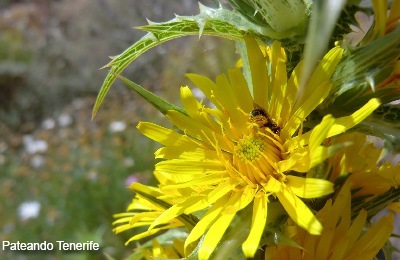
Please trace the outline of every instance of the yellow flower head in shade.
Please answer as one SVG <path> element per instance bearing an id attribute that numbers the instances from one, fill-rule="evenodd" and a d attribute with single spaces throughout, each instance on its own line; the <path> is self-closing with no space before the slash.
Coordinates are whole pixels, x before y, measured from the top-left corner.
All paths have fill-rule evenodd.
<path id="1" fill-rule="evenodd" d="M 332 204 L 331 198 L 320 211 L 316 215 L 324 227 L 320 236 L 314 236 L 295 226 L 288 225 L 287 230 L 288 235 L 292 234 L 293 241 L 297 243 L 298 247 L 293 247 L 286 245 L 279 245 L 275 247 L 268 247 L 266 250 L 266 259 L 316 259 L 320 260 L 331 259 L 373 259 L 389 238 L 393 229 L 394 215 L 390 213 L 382 218 L 366 230 L 367 211 L 362 210 L 354 220 L 351 220 L 351 200 L 350 183 L 346 182 Z"/>
<path id="2" fill-rule="evenodd" d="M 184 243 L 184 239 L 174 238 L 172 239 L 172 243 L 168 244 L 161 244 L 155 239 L 152 240 L 152 247 L 151 249 L 147 248 L 141 248 L 139 249 L 146 260 L 163 259 L 182 259 L 184 256 L 184 249 L 183 251 Z M 137 259 L 143 259 L 141 258 L 134 258 Z"/>
<path id="3" fill-rule="evenodd" d="M 193 225 L 191 219 L 185 218 L 180 218 L 180 220 L 175 218 L 149 231 L 147 229 L 165 210 L 165 205 L 173 204 L 174 202 L 165 198 L 161 200 L 155 198 L 164 196 L 158 188 L 151 187 L 138 183 L 132 183 L 131 188 L 135 190 L 136 194 L 134 198 L 127 208 L 127 212 L 113 215 L 118 219 L 112 223 L 116 227 L 112 230 L 117 234 L 130 229 L 136 229 L 136 234 L 127 241 L 126 244 L 135 240 L 139 240 L 152 235 L 162 233 L 169 230 L 174 229 L 174 233 L 171 235 L 165 233 L 167 237 L 172 239 L 163 239 L 162 235 L 158 237 L 164 241 L 161 244 L 157 239 L 153 239 L 151 244 L 146 243 L 137 247 L 132 257 L 136 259 L 155 259 L 153 257 L 165 259 L 176 259 L 184 257 L 184 244 L 187 234 L 182 228 Z M 192 251 L 194 248 L 190 248 Z"/>
<path id="4" fill-rule="evenodd" d="M 164 222 L 164 225 L 154 228 L 150 231 L 147 231 L 147 227 L 152 224 L 154 220 L 158 218 L 166 210 L 161 206 L 146 198 L 150 196 L 155 198 L 163 195 L 158 188 L 148 187 L 138 183 L 133 183 L 130 187 L 134 187 L 137 193 L 132 201 L 127 208 L 127 212 L 116 214 L 113 217 L 118 219 L 112 223 L 117 227 L 112 230 L 116 233 L 120 233 L 129 229 L 145 227 L 146 228 L 128 240 L 126 244 L 134 240 L 138 240 L 157 233 L 161 231 L 164 231 L 175 228 L 184 227 L 184 223 L 177 219 L 172 219 L 167 222 Z M 167 204 L 168 202 L 173 203 L 173 201 L 164 200 Z"/>
<path id="5" fill-rule="evenodd" d="M 336 119 L 329 115 L 324 117 L 320 124 L 307 133 L 302 134 L 302 124 L 305 119 L 327 96 L 331 87 L 330 78 L 344 50 L 337 46 L 327 53 L 313 73 L 300 97 L 298 91 L 298 84 L 302 65 L 301 61 L 287 80 L 286 55 L 279 42 L 274 42 L 271 47 L 262 52 L 254 39 L 248 38 L 246 42 L 253 89 L 252 94 L 244 77 L 239 69 L 230 70 L 228 76 L 222 75 L 218 76 L 215 82 L 203 76 L 193 74 L 187 75 L 204 93 L 216 108 L 208 108 L 196 99 L 188 87 L 181 87 L 181 98 L 186 114 L 176 111 L 169 111 L 165 116 L 183 132 L 178 132 L 150 123 L 139 123 L 138 128 L 143 134 L 163 145 L 156 153 L 156 158 L 165 159 L 156 165 L 155 174 L 160 183 L 159 187 L 164 196 L 177 202 L 156 218 L 149 228 L 149 232 L 183 214 L 202 212 L 201 218 L 190 232 L 185 242 L 185 249 L 204 235 L 198 253 L 199 259 L 207 259 L 211 255 L 238 211 L 243 209 L 252 203 L 253 211 L 251 228 L 247 238 L 241 246 L 246 257 L 253 257 L 258 248 L 267 218 L 267 208 L 270 199 L 277 198 L 294 222 L 311 234 L 318 235 L 322 233 L 322 225 L 301 198 L 317 198 L 333 192 L 333 184 L 325 179 L 306 178 L 303 174 L 332 155 L 342 145 L 328 146 L 321 145 L 325 139 L 342 133 L 360 122 L 380 105 L 376 99 L 371 100 L 352 115 Z"/>
<path id="6" fill-rule="evenodd" d="M 392 188 L 397 188 L 400 183 L 400 177 L 398 173 L 400 172 L 400 164 L 393 166 L 390 160 L 383 161 L 383 148 L 376 148 L 373 143 L 369 142 L 364 134 L 356 133 L 352 133 L 337 137 L 332 140 L 333 143 L 342 143 L 347 142 L 351 144 L 340 151 L 330 158 L 329 158 L 327 166 L 330 174 L 329 179 L 333 182 L 342 177 L 346 177 L 351 184 L 353 198 L 357 198 L 361 197 L 365 202 L 388 191 Z"/>

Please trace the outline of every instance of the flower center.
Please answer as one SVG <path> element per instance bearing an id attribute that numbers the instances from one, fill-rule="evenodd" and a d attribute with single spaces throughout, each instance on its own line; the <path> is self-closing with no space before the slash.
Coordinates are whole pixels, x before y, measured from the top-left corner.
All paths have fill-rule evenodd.
<path id="1" fill-rule="evenodd" d="M 244 136 L 237 142 L 235 148 L 234 147 L 233 163 L 236 168 L 243 177 L 256 184 L 260 184 L 267 181 L 269 176 L 275 174 L 275 163 L 281 159 L 281 152 L 274 139 L 274 137 L 269 137 L 269 135 L 261 134 L 257 133 Z"/>
<path id="2" fill-rule="evenodd" d="M 245 136 L 245 137 L 241 139 L 238 143 L 235 148 L 235 154 L 242 160 L 252 161 L 257 159 L 260 155 L 263 150 L 264 152 L 264 140 L 261 138 L 256 137 L 252 136 Z"/>

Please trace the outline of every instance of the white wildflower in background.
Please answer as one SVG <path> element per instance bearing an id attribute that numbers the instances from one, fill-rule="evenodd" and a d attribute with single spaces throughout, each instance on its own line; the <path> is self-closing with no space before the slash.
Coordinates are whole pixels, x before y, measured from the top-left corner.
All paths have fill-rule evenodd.
<path id="1" fill-rule="evenodd" d="M 41 208 L 41 204 L 37 201 L 26 201 L 28 202 L 23 202 L 18 208 L 18 215 L 20 219 L 22 221 L 38 217 Z"/>
<path id="2" fill-rule="evenodd" d="M 44 120 L 43 121 L 41 124 L 42 128 L 47 129 L 45 130 L 53 129 L 55 126 L 55 120 L 51 118 L 48 118 Z"/>
<path id="3" fill-rule="evenodd" d="M 109 127 L 109 131 L 114 133 L 119 132 L 121 132 L 125 130 L 126 128 L 126 123 L 122 121 L 115 121 L 111 123 L 110 123 Z"/>
<path id="4" fill-rule="evenodd" d="M 46 152 L 48 148 L 48 145 L 46 141 L 39 139 L 35 139 L 30 135 L 26 135 L 23 137 L 23 141 L 25 148 L 25 149 L 29 154 L 33 154 L 42 152 Z"/>
<path id="5" fill-rule="evenodd" d="M 58 124 L 62 127 L 66 127 L 72 124 L 73 119 L 72 119 L 71 115 L 67 114 L 61 114 L 58 118 Z"/>

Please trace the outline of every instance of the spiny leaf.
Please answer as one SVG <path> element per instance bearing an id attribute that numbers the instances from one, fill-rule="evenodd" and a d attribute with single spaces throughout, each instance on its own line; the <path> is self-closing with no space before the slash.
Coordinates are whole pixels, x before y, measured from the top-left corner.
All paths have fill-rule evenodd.
<path id="1" fill-rule="evenodd" d="M 400 27 L 379 39 L 373 41 L 367 45 L 355 48 L 354 50 L 349 49 L 337 66 L 335 73 L 332 77 L 333 85 L 332 93 L 322 106 L 333 106 L 340 105 L 341 107 L 356 108 L 372 97 L 378 97 L 385 103 L 399 99 L 398 87 L 392 88 L 383 87 L 379 88 L 379 84 L 389 77 L 395 67 L 395 63 L 400 57 Z"/>
<path id="2" fill-rule="evenodd" d="M 165 115 L 166 114 L 168 110 L 174 110 L 186 115 L 186 112 L 181 108 L 172 104 L 161 98 L 137 84 L 124 77 L 120 75 L 114 75 L 118 78 L 128 87 L 140 95 L 148 102 L 152 105 L 158 110 Z"/>
<path id="3" fill-rule="evenodd" d="M 168 22 L 160 23 L 150 23 L 145 26 L 138 27 L 139 29 L 150 32 L 115 58 L 103 68 L 108 67 L 112 67 L 104 81 L 96 100 L 92 114 L 93 119 L 111 86 L 115 80 L 117 75 L 121 73 L 129 64 L 142 54 L 151 48 L 173 39 L 185 36 L 194 35 L 208 35 L 217 36 L 228 39 L 238 41 L 242 40 L 244 35 L 249 33 L 267 39 L 290 39 L 296 36 L 296 32 L 290 31 L 283 33 L 278 33 L 273 30 L 267 25 L 263 27 L 256 25 L 244 18 L 241 14 L 220 8 L 214 9 L 200 5 L 200 14 L 193 16 L 178 16 L 174 19 Z"/>
<path id="4" fill-rule="evenodd" d="M 263 26 L 268 25 L 276 31 L 279 32 L 284 32 L 296 28 L 296 30 L 302 29 L 308 23 L 307 19 L 309 14 L 308 9 L 308 5 L 305 1 L 293 0 L 280 1 L 272 0 L 247 0 L 244 5 L 243 0 L 241 1 L 229 1 L 235 8 L 249 19 Z M 282 19 L 282 15 L 284 15 L 285 19 Z"/>
<path id="5" fill-rule="evenodd" d="M 250 2 L 248 2 L 240 0 L 228 0 L 228 2 L 232 7 L 233 9 L 237 11 L 243 15 L 249 20 L 256 24 L 265 24 L 265 21 L 260 13 L 254 8 Z"/>
<path id="6" fill-rule="evenodd" d="M 191 20 L 178 17 L 168 22 L 162 23 L 151 23 L 146 26 L 139 27 L 139 28 L 150 32 L 136 42 L 102 68 L 108 67 L 112 67 L 105 79 L 97 97 L 92 114 L 92 119 L 93 119 L 105 97 L 111 86 L 115 80 L 117 75 L 121 73 L 126 67 L 138 57 L 149 49 L 167 41 L 177 38 L 190 35 L 210 34 L 234 40 L 238 40 L 244 33 L 225 22 L 213 20 L 207 21 L 204 20 L 204 15 L 200 18 L 192 17 Z"/>

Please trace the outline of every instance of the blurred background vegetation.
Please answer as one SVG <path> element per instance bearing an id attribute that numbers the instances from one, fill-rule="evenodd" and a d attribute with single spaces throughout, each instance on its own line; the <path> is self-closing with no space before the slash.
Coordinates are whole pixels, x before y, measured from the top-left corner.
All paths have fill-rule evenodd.
<path id="1" fill-rule="evenodd" d="M 126 188 L 132 180 L 149 183 L 154 164 L 153 153 L 157 147 L 155 143 L 140 135 L 135 127 L 138 122 L 149 120 L 165 124 L 160 114 L 136 95 L 118 83 L 113 86 L 94 121 L 90 120 L 92 107 L 107 70 L 98 70 L 109 61 L 109 57 L 120 53 L 145 34 L 131 27 L 147 24 L 146 19 L 158 22 L 172 19 L 174 14 L 189 15 L 198 13 L 198 2 L 194 0 L 163 1 L 159 0 L 33 0 L 29 1 L 1 0 L 0 8 L 0 240 L 27 242 L 37 242 L 63 240 L 69 242 L 85 242 L 89 239 L 100 244 L 103 251 L 118 260 L 131 252 L 131 247 L 123 246 L 129 234 L 116 236 L 111 232 L 112 214 L 124 211 L 133 194 Z M 233 43 L 222 39 L 203 37 L 190 37 L 170 42 L 151 50 L 136 61 L 124 72 L 125 76 L 178 105 L 179 86 L 189 84 L 183 75 L 188 72 L 195 72 L 212 78 L 233 66 L 237 58 Z M 103 255 L 87 252 L 74 255 L 15 254 L 0 251 L 0 259 L 102 259 Z M 204 5 L 217 7 L 217 0 L 201 1 Z"/>

